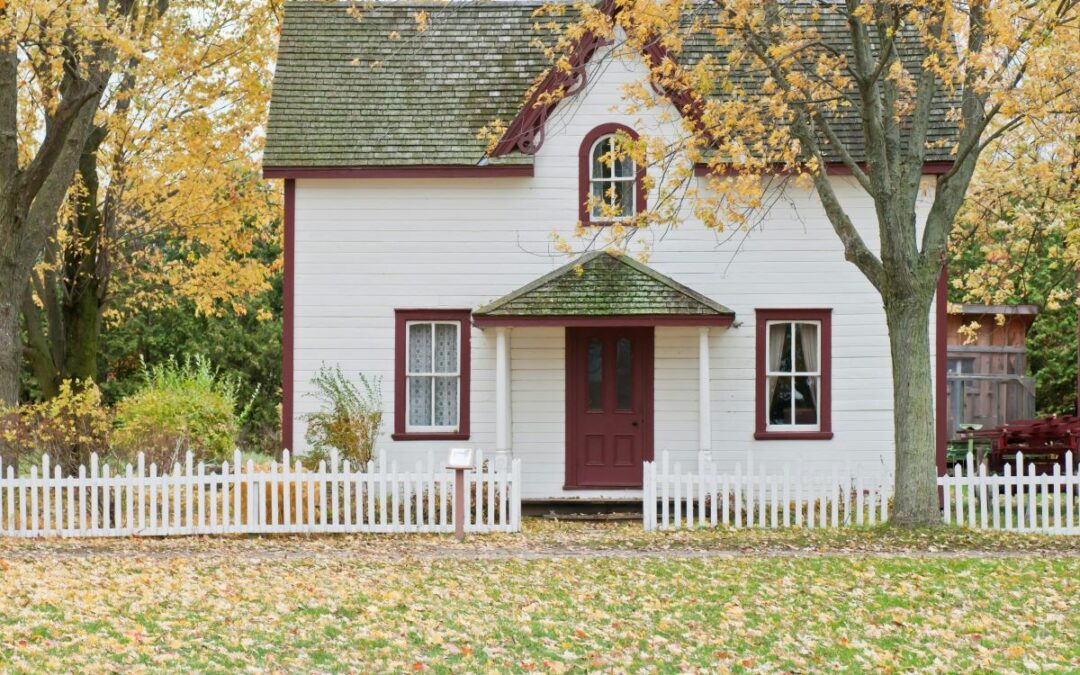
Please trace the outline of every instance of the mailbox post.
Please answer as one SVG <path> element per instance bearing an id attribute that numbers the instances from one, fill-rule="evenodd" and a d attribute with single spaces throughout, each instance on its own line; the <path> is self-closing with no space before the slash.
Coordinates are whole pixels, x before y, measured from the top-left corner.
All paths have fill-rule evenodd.
<path id="1" fill-rule="evenodd" d="M 456 538 L 460 541 L 464 539 L 464 531 L 465 515 L 464 511 L 465 493 L 465 471 L 474 469 L 474 451 L 470 448 L 450 448 L 447 467 L 455 471 L 454 521 Z"/>

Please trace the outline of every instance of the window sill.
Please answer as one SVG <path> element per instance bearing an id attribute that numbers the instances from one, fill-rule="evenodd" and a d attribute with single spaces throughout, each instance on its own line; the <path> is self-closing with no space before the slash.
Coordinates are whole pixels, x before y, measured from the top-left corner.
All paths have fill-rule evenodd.
<path id="1" fill-rule="evenodd" d="M 829 440 L 833 438 L 833 432 L 829 431 L 756 431 L 753 437 L 757 440 Z"/>
<path id="2" fill-rule="evenodd" d="M 469 433 L 455 432 L 406 432 L 390 434 L 393 441 L 434 441 L 443 440 L 447 441 L 454 440 L 468 440 L 470 436 Z"/>

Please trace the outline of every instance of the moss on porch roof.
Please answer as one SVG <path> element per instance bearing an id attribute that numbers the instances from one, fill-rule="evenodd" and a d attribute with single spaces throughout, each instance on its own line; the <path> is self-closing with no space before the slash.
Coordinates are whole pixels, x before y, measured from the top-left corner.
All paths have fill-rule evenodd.
<path id="1" fill-rule="evenodd" d="M 476 317 L 543 316 L 733 316 L 732 310 L 654 270 L 629 256 L 602 251 L 595 251 L 559 268 L 487 305 L 478 308 L 472 313 Z"/>

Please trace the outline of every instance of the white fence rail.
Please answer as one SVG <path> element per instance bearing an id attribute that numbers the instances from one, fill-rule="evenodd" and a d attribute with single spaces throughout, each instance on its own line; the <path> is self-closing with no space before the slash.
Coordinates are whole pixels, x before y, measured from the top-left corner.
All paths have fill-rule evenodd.
<path id="1" fill-rule="evenodd" d="M 666 451 L 657 461 L 644 464 L 643 519 L 646 530 L 721 525 L 733 527 L 803 527 L 812 528 L 878 524 L 888 521 L 893 485 L 892 476 L 883 470 L 871 477 L 839 465 L 825 472 L 786 465 L 778 472 L 748 458 L 747 462 L 736 464 L 733 471 L 722 471 L 704 456 L 687 468 L 678 462 L 672 464 Z M 952 475 L 938 477 L 944 522 L 971 528 L 1059 534 L 1080 534 L 1080 476 L 1071 452 L 1066 455 L 1065 468 L 1056 465 L 1052 473 L 1036 475 L 1034 466 L 1018 454 L 1014 464 L 1006 465 L 1002 475 L 988 475 L 985 464 L 977 467 L 969 454 L 965 468 L 957 465 Z"/>
<path id="2" fill-rule="evenodd" d="M 643 521 L 646 530 L 701 526 L 760 527 L 778 528 L 796 526 L 815 528 L 848 525 L 873 525 L 887 521 L 893 481 L 884 471 L 877 479 L 836 467 L 828 472 L 816 472 L 804 466 L 783 465 L 780 473 L 760 463 L 756 466 L 749 455 L 746 463 L 737 463 L 732 471 L 721 472 L 715 463 L 702 456 L 686 470 L 681 462 L 671 463 L 669 453 L 663 451 L 658 462 L 645 463 Z"/>
<path id="3" fill-rule="evenodd" d="M 1005 464 L 1002 475 L 988 475 L 985 463 L 977 465 L 970 453 L 964 464 L 955 466 L 953 474 L 937 479 L 943 494 L 943 519 L 948 524 L 964 525 L 971 528 L 1059 534 L 1080 534 L 1080 477 L 1071 451 L 1066 453 L 1064 467 L 1055 464 L 1051 474 L 1037 474 L 1034 463 L 1025 464 L 1023 454 L 1018 452 L 1014 462 Z"/>
<path id="4" fill-rule="evenodd" d="M 436 464 L 434 456 L 401 470 L 395 461 L 384 467 L 355 467 L 332 456 L 329 467 L 322 461 L 316 470 L 303 470 L 299 460 L 291 461 L 286 451 L 282 462 L 258 467 L 250 460 L 244 466 L 238 453 L 218 468 L 194 463 L 189 452 L 184 466 L 177 462 L 167 474 L 152 463 L 148 468 L 141 453 L 135 466 L 128 464 L 114 475 L 108 465 L 100 466 L 96 455 L 73 476 L 62 476 L 60 466 L 51 467 L 47 456 L 25 476 L 17 477 L 13 466 L 0 467 L 0 535 L 23 537 L 60 536 L 64 537 L 151 536 L 257 533 L 403 532 L 454 532 L 454 472 Z M 475 470 L 465 472 L 465 529 L 469 532 L 519 531 L 521 520 L 520 459 L 500 468 L 477 452 Z"/>

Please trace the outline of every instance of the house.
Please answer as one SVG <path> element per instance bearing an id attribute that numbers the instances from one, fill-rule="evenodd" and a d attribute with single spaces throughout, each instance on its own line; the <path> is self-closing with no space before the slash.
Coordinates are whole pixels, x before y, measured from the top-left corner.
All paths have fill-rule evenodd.
<path id="1" fill-rule="evenodd" d="M 687 464 L 707 452 L 716 462 L 844 462 L 867 469 L 893 465 L 890 349 L 879 295 L 848 261 L 814 193 L 791 183 L 752 229 L 715 232 L 691 217 L 676 228 L 651 228 L 637 235 L 652 250 L 647 260 L 590 249 L 572 234 L 579 221 L 591 226 L 588 194 L 615 195 L 620 213 L 634 213 L 655 197 L 643 188 L 644 167 L 599 165 L 616 134 L 674 134 L 679 109 L 627 111 L 621 103 L 625 86 L 647 78 L 646 54 L 603 58 L 612 47 L 586 35 L 571 56 L 572 69 L 545 73 L 547 61 L 532 43 L 535 3 L 455 3 L 435 13 L 419 39 L 391 41 L 390 34 L 416 35 L 414 13 L 431 5 L 375 4 L 359 21 L 346 13 L 351 4 L 289 2 L 286 7 L 267 135 L 265 176 L 285 180 L 284 445 L 304 451 L 304 415 L 312 410 L 309 380 L 321 363 L 382 377 L 388 428 L 377 449 L 381 460 L 407 465 L 457 445 L 522 459 L 524 497 L 533 500 L 619 500 L 640 495 L 642 464 L 663 449 Z M 841 169 L 829 167 L 836 189 L 868 244 L 877 245 L 873 203 Z M 928 209 L 934 175 L 949 167 L 946 149 L 926 167 L 920 213 Z M 498 118 L 509 125 L 492 153 L 476 132 Z M 581 257 L 569 257 L 554 248 L 553 231 L 579 245 Z M 570 95 L 552 105 L 538 105 L 538 96 L 562 86 Z M 944 415 L 944 379 L 938 379 L 938 411 Z M 941 375 L 944 331 L 934 346 Z"/>
<path id="2" fill-rule="evenodd" d="M 948 418 L 949 441 L 957 441 L 962 426 L 976 425 L 989 430 L 1011 421 L 1031 419 L 1035 416 L 1035 380 L 1028 373 L 1026 342 L 1028 332 L 1039 311 L 1037 305 L 991 305 L 965 304 L 949 315 L 947 322 Z M 959 329 L 974 323 L 980 325 L 972 341 L 967 341 Z"/>

